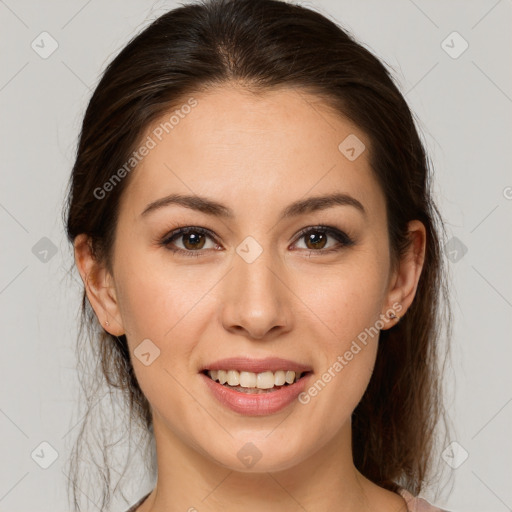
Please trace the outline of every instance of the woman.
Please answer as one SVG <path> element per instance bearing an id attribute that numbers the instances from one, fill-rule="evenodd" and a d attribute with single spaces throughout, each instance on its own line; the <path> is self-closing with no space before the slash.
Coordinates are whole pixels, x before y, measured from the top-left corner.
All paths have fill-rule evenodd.
<path id="1" fill-rule="evenodd" d="M 84 285 L 83 313 L 105 382 L 123 392 L 132 419 L 140 421 L 156 446 L 157 486 L 129 510 L 138 512 L 244 510 L 376 511 L 439 510 L 417 496 L 435 469 L 432 463 L 438 422 L 444 417 L 436 362 L 446 288 L 440 248 L 441 221 L 431 196 L 428 161 L 408 106 L 380 61 L 330 20 L 306 8 L 272 0 L 215 0 L 179 7 L 163 15 L 130 42 L 107 68 L 87 108 L 72 174 L 67 207 L 67 232 Z M 104 496 L 101 510 L 107 510 L 111 494 L 108 447 L 105 443 Z M 82 448 L 78 441 L 73 465 L 75 510 L 79 510 L 77 464 Z"/>

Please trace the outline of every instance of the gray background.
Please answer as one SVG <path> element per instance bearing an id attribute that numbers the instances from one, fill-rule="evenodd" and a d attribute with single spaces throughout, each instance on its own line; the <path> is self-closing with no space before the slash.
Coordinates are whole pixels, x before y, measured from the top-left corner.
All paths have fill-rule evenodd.
<path id="1" fill-rule="evenodd" d="M 435 193 L 452 240 L 446 251 L 453 281 L 454 328 L 452 366 L 447 373 L 448 403 L 455 429 L 455 450 L 446 452 L 441 462 L 453 477 L 453 488 L 442 495 L 424 494 L 454 512 L 512 511 L 511 462 L 512 385 L 510 372 L 512 312 L 512 190 L 511 153 L 512 72 L 511 67 L 512 1 L 449 1 L 401 0 L 387 1 L 317 0 L 305 3 L 338 22 L 392 68 L 401 89 L 417 117 L 436 172 Z M 74 353 L 79 302 L 77 275 L 67 276 L 73 255 L 66 241 L 60 215 L 83 112 L 101 71 L 133 34 L 177 2 L 54 0 L 45 1 L 0 0 L 0 25 L 2 44 L 0 59 L 1 158 L 0 221 L 2 232 L 0 288 L 2 356 L 0 360 L 0 511 L 66 511 L 64 464 L 77 420 L 73 416 L 77 390 Z M 51 50 L 50 36 L 39 36 L 46 30 L 58 44 L 57 50 L 45 59 L 30 46 L 34 40 L 40 52 Z M 150 486 L 142 483 L 130 491 L 134 502 Z M 40 443 L 47 441 L 59 456 L 47 470 L 40 467 L 51 460 L 52 449 Z"/>

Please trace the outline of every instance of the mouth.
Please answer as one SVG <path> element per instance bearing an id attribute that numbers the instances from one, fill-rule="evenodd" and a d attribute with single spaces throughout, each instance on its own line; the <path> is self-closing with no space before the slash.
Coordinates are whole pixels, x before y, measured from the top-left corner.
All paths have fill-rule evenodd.
<path id="1" fill-rule="evenodd" d="M 254 416 L 263 416 L 277 413 L 292 405 L 313 376 L 313 370 L 311 366 L 287 359 L 276 357 L 269 357 L 261 359 L 243 356 L 223 359 L 207 363 L 199 370 L 199 374 L 211 395 L 221 405 L 241 415 Z"/>
<path id="2" fill-rule="evenodd" d="M 249 394 L 265 394 L 275 392 L 299 382 L 312 372 L 309 371 L 295 371 L 286 369 L 274 371 L 265 371 L 257 373 L 248 371 L 238 371 L 233 369 L 219 370 L 204 369 L 201 373 L 213 381 L 218 383 L 226 388 L 242 393 Z"/>

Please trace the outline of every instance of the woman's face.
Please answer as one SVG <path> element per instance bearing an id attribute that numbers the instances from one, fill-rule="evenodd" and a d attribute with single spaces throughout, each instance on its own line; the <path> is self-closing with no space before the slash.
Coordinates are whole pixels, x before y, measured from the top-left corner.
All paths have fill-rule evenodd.
<path id="1" fill-rule="evenodd" d="M 197 104 L 164 131 L 161 124 L 169 121 L 170 113 L 157 121 L 146 134 L 155 143 L 133 173 L 122 198 L 113 253 L 112 302 L 94 306 L 100 321 L 109 320 L 112 334 L 126 333 L 137 379 L 152 408 L 155 430 L 170 445 L 192 451 L 224 466 L 241 471 L 278 471 L 350 441 L 350 417 L 369 383 L 377 353 L 378 329 L 391 327 L 396 322 L 383 316 L 392 311 L 402 315 L 412 299 L 404 288 L 414 288 L 417 273 L 410 280 L 391 271 L 385 200 L 369 166 L 369 140 L 356 126 L 328 110 L 313 96 L 291 89 L 267 92 L 257 97 L 234 87 L 224 87 L 194 96 Z M 213 381 L 204 370 L 239 370 L 225 375 L 234 386 L 242 379 L 243 392 Z M 287 371 L 308 372 L 293 385 L 282 385 Z M 165 200 L 170 196 L 187 196 L 186 202 Z M 188 233 L 175 234 L 179 228 L 189 228 Z M 266 391 L 254 393 L 257 384 Z"/>

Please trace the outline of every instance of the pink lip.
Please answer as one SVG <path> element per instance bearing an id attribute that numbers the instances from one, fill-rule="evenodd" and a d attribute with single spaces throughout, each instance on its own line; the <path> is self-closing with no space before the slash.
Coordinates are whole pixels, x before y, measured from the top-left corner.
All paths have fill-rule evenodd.
<path id="1" fill-rule="evenodd" d="M 307 372 L 312 371 L 312 367 L 292 361 L 280 358 L 274 358 L 256 359 L 244 357 L 235 357 L 215 361 L 204 366 L 200 371 L 209 370 L 229 370 L 246 371 L 256 373 L 261 373 L 267 371 L 275 372 L 281 370 L 287 371 L 288 370 L 298 372 Z"/>
<path id="2" fill-rule="evenodd" d="M 199 373 L 212 393 L 219 402 L 237 413 L 250 416 L 261 416 L 276 413 L 292 403 L 305 388 L 306 382 L 311 374 L 306 375 L 293 384 L 284 386 L 275 391 L 259 394 L 249 394 L 237 391 L 224 386 L 213 380 L 207 374 Z M 232 366 L 227 366 L 231 369 L 237 369 Z"/>

